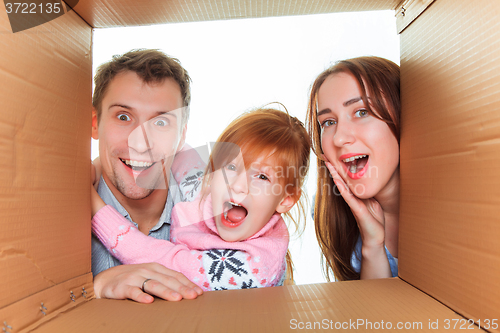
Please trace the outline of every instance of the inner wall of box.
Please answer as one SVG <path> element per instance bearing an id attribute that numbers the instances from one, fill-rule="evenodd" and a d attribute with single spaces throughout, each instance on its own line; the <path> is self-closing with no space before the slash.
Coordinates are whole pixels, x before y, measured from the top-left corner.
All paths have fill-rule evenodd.
<path id="1" fill-rule="evenodd" d="M 402 99 L 401 184 L 400 277 L 465 315 L 474 318 L 494 318 L 498 315 L 500 292 L 495 282 L 500 281 L 500 250 L 496 243 L 500 233 L 498 219 L 500 179 L 497 170 L 500 160 L 499 88 L 500 24 L 495 18 L 500 15 L 500 3 L 484 0 L 472 3 L 437 0 L 401 34 Z M 6 158 L 6 169 L 0 176 L 2 189 L 0 234 L 2 247 L 0 262 L 0 308 L 67 280 L 90 272 L 90 237 L 88 188 L 89 174 L 89 158 L 91 75 L 91 29 L 77 14 L 69 13 L 59 19 L 22 34 L 1 33 L 0 98 L 3 102 L 1 128 L 2 149 Z M 0 32 L 11 32 L 7 17 L 2 10 L 0 17 Z"/>
<path id="2" fill-rule="evenodd" d="M 2 102 L 0 126 L 1 149 L 4 160 L 4 170 L 0 175 L 0 183 L 2 188 L 0 234 L 0 310 L 10 304 L 79 276 L 90 274 L 90 201 L 89 194 L 90 157 L 91 85 L 91 29 L 76 13 L 71 12 L 55 20 L 24 32 L 13 34 L 5 11 L 0 10 L 0 98 Z M 69 292 L 64 301 L 69 299 Z"/>
<path id="3" fill-rule="evenodd" d="M 500 178 L 498 170 L 500 163 L 500 24 L 497 18 L 500 13 L 500 2 L 486 0 L 458 3 L 453 0 L 440 0 L 435 2 L 401 34 L 402 109 L 400 240 L 399 251 L 400 277 L 469 318 L 481 319 L 498 317 L 500 306 L 500 248 L 497 243 L 500 233 L 499 213 L 500 201 Z"/>

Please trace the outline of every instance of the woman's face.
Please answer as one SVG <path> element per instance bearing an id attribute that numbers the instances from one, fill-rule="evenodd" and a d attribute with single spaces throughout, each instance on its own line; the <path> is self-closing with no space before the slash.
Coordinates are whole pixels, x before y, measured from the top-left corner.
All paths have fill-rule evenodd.
<path id="1" fill-rule="evenodd" d="M 321 127 L 321 143 L 323 152 L 349 186 L 350 190 L 360 199 L 373 198 L 380 192 L 393 180 L 398 177 L 399 155 L 399 145 L 396 138 L 386 123 L 376 117 L 369 114 L 363 101 L 360 88 L 356 80 L 350 73 L 337 73 L 329 76 L 320 87 L 318 93 L 318 106 L 317 119 Z"/>

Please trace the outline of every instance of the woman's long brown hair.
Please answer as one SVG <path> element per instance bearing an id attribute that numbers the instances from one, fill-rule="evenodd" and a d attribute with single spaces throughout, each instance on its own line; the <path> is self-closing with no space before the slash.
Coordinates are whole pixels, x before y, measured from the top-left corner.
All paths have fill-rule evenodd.
<path id="1" fill-rule="evenodd" d="M 317 119 L 317 95 L 320 87 L 329 76 L 339 73 L 347 73 L 353 75 L 359 85 L 364 103 L 369 113 L 387 123 L 392 132 L 399 142 L 400 134 L 400 73 L 399 66 L 387 59 L 376 57 L 359 57 L 340 61 L 320 74 L 312 84 L 308 107 L 308 112 L 306 118 L 306 126 L 311 137 L 313 150 L 317 156 L 318 177 L 317 182 L 317 190 L 314 209 L 314 218 L 316 234 L 323 256 L 323 265 L 325 277 L 329 280 L 332 272 L 336 280 L 352 280 L 359 279 L 361 275 L 352 268 L 351 260 L 360 232 L 355 219 L 348 205 L 335 187 L 333 180 L 321 156 L 323 152 L 321 146 L 321 129 Z"/>

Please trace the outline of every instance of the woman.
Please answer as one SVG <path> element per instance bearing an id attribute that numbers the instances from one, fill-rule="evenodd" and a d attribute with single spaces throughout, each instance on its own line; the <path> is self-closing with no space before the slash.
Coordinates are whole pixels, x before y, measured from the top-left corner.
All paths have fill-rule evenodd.
<path id="1" fill-rule="evenodd" d="M 359 57 L 338 62 L 317 77 L 311 89 L 307 118 L 307 122 L 318 164 L 318 191 L 316 195 L 314 217 L 317 237 L 326 262 L 325 272 L 329 280 L 331 270 L 337 280 L 347 280 L 392 277 L 397 275 L 399 204 L 399 192 L 400 82 L 399 67 L 391 61 L 377 57 Z"/>

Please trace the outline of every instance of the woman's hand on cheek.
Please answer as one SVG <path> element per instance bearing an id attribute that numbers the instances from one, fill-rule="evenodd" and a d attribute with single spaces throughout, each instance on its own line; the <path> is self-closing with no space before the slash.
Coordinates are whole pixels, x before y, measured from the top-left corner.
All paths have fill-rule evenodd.
<path id="1" fill-rule="evenodd" d="M 331 163 L 327 161 L 325 163 L 329 171 L 338 190 L 350 208 L 357 222 L 362 240 L 362 265 L 361 278 L 377 278 L 390 277 L 390 267 L 385 252 L 385 224 L 384 213 L 379 203 L 374 198 L 366 199 L 360 199 L 354 195 Z"/>
<path id="2" fill-rule="evenodd" d="M 326 161 L 325 163 L 329 171 L 338 190 L 350 208 L 358 224 L 363 242 L 363 246 L 367 246 L 367 247 L 384 245 L 385 232 L 384 227 L 385 222 L 384 217 L 384 213 L 379 203 L 374 198 L 366 199 L 360 199 L 353 194 L 346 183 L 341 177 L 334 167 L 330 162 Z"/>

